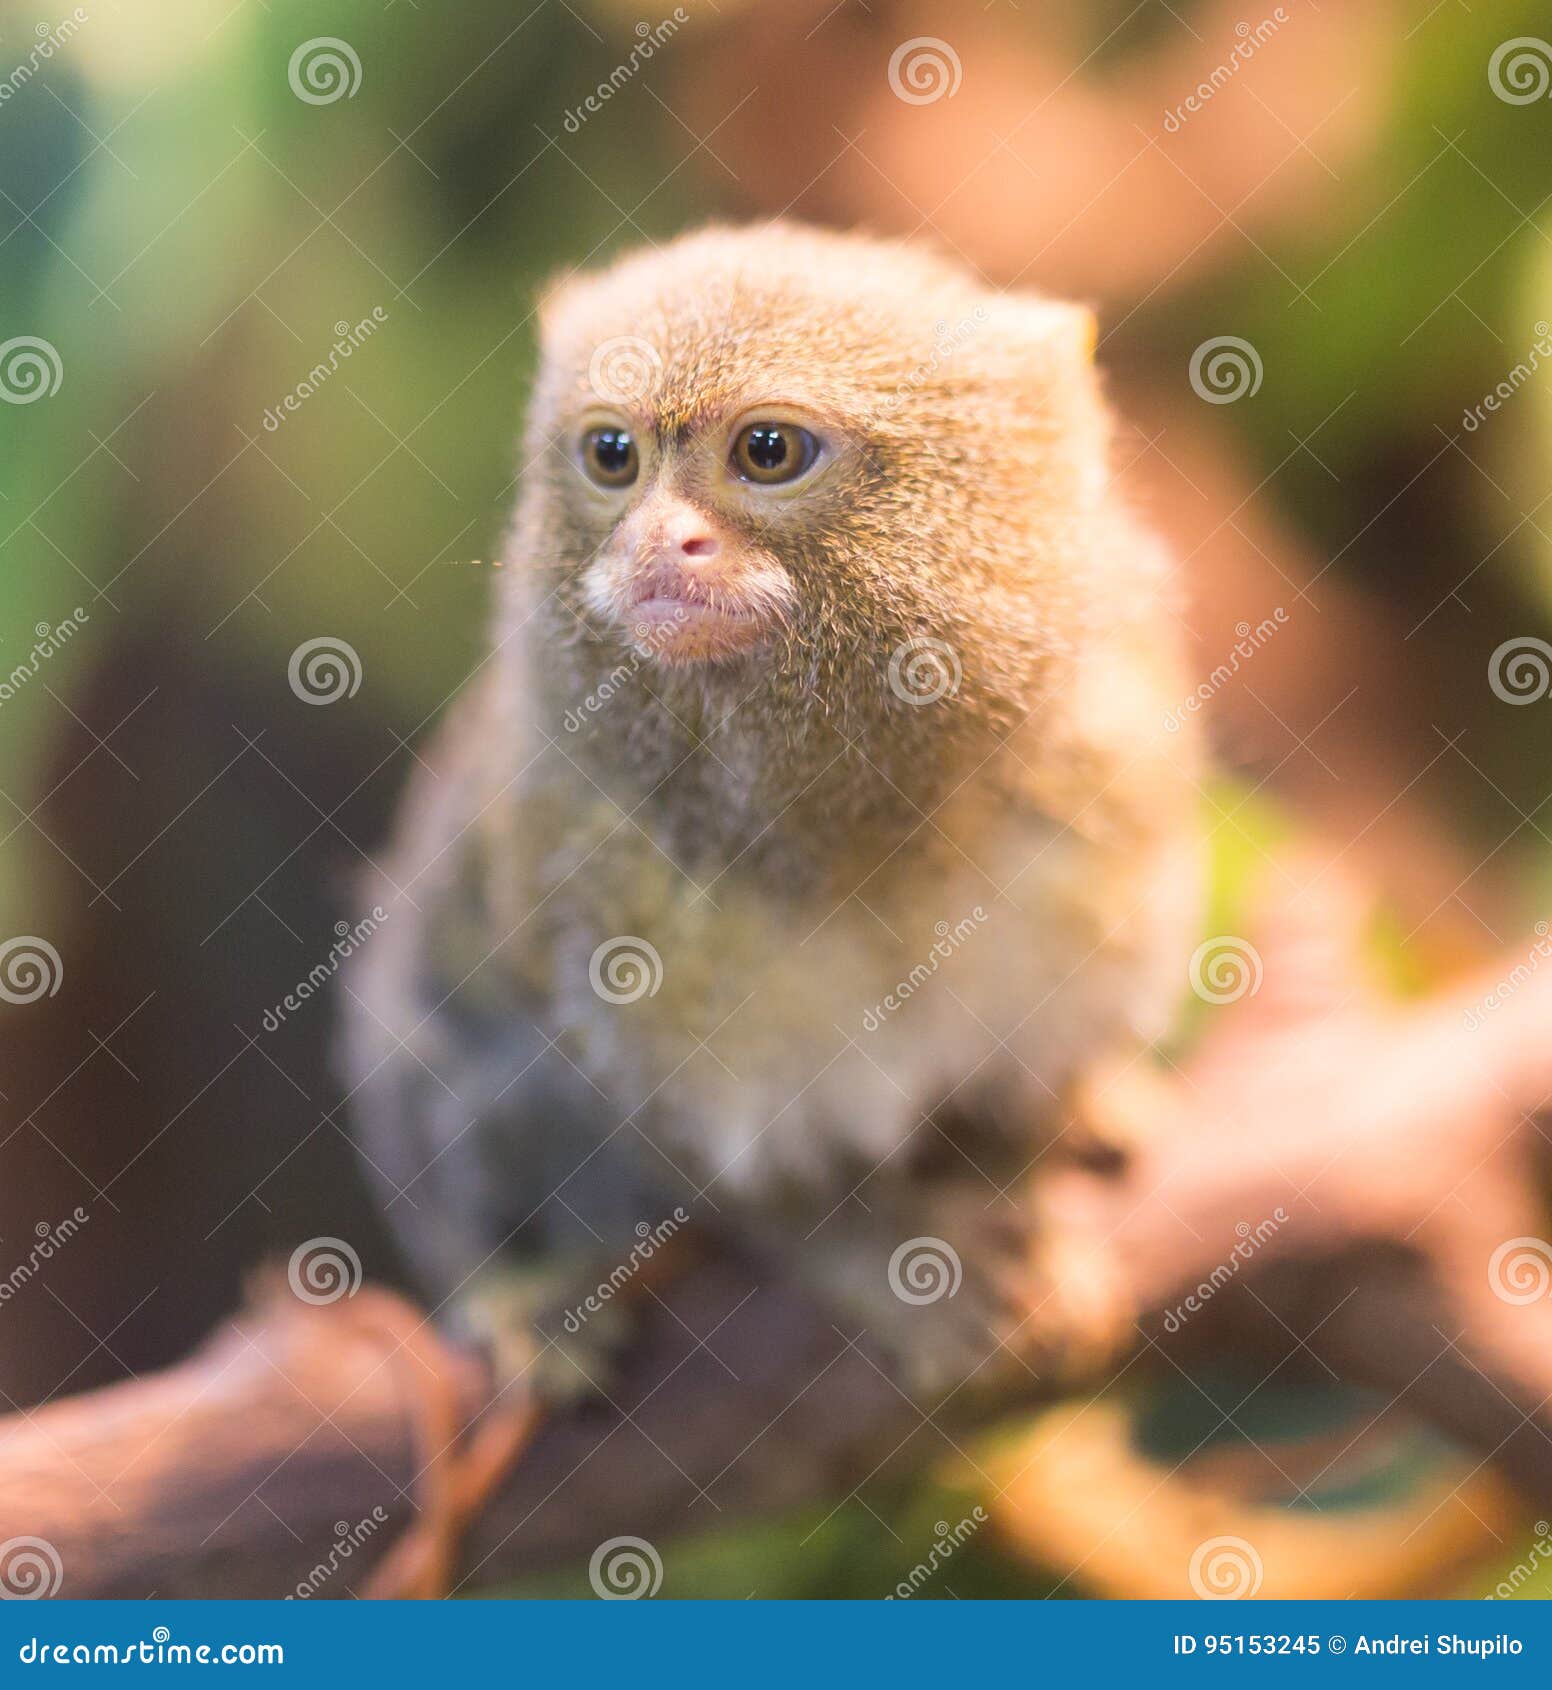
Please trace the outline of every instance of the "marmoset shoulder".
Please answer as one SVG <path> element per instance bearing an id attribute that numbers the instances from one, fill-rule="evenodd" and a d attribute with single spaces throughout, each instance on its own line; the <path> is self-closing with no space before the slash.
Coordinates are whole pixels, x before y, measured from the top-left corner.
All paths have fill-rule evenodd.
<path id="1" fill-rule="evenodd" d="M 359 1137 L 430 1300 L 492 1309 L 523 1263 L 520 1318 L 563 1340 L 555 1321 L 652 1227 L 675 1212 L 790 1257 L 865 1327 L 912 1388 L 959 1381 L 1020 1325 L 999 1251 L 1015 1180 L 1063 1141 L 1077 1093 L 1163 1036 L 1182 993 L 1197 914 L 1196 747 L 1172 710 L 1181 695 L 1178 619 L 1167 554 L 1116 495 L 1091 313 L 1064 302 L 991 290 L 957 264 L 915 247 L 783 225 L 705 230 L 554 285 L 540 304 L 540 349 L 489 652 L 414 788 L 376 900 L 395 912 L 363 956 L 347 1043 Z M 932 1305 L 900 1293 L 901 1249 L 926 1239 L 960 1264 L 964 1290 Z"/>

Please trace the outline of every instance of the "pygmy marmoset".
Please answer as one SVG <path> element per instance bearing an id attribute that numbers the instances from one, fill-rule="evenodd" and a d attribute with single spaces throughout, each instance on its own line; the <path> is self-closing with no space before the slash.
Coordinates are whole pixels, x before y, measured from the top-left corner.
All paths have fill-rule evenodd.
<path id="1" fill-rule="evenodd" d="M 393 914 L 361 958 L 347 1040 L 359 1140 L 426 1297 L 537 1356 L 534 1379 L 557 1390 L 603 1363 L 588 1316 L 644 1237 L 686 1214 L 811 1276 L 918 1392 L 960 1384 L 1024 1321 L 1006 1226 L 1018 1177 L 1059 1144 L 1076 1086 L 1161 1036 L 1182 987 L 1196 909 L 1193 746 L 1166 725 L 1180 663 L 1167 558 L 1116 497 L 1087 310 L 986 288 L 954 263 L 906 246 L 781 225 L 702 231 L 555 286 L 540 307 L 541 349 L 491 649 L 414 786 L 378 899 Z"/>

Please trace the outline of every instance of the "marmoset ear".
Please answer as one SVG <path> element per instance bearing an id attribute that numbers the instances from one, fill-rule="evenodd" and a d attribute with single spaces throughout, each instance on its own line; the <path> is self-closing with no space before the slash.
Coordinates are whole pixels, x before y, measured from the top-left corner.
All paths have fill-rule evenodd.
<path id="1" fill-rule="evenodd" d="M 1078 369 L 1092 365 L 1098 336 L 1098 324 L 1095 312 L 1086 305 L 1031 295 L 1006 295 L 1006 308 L 1011 329 L 1018 341 L 1045 355 L 1054 368 Z"/>
<path id="2" fill-rule="evenodd" d="M 1033 293 L 986 294 L 987 321 L 970 351 L 990 392 L 1026 413 L 1059 420 L 1059 427 L 1072 435 L 1050 443 L 1065 454 L 1094 455 L 1103 434 L 1104 407 L 1101 382 L 1094 361 L 1098 325 L 1093 311 L 1086 306 Z"/>
<path id="3" fill-rule="evenodd" d="M 576 299 L 588 287 L 590 278 L 584 273 L 573 268 L 551 272 L 535 293 L 534 318 L 541 343 L 550 339 Z"/>
<path id="4" fill-rule="evenodd" d="M 1082 355 L 1087 362 L 1093 363 L 1098 339 L 1098 319 L 1096 313 L 1089 307 L 1082 305 L 1073 305 L 1068 309 L 1077 315 L 1076 331 Z"/>
<path id="5" fill-rule="evenodd" d="M 1099 331 L 1095 314 L 1088 306 L 1034 295 L 1005 295 L 996 307 L 987 345 L 996 355 L 992 379 L 1002 384 L 999 391 L 1044 432 L 1040 457 L 1051 474 L 1064 465 L 1082 499 L 1102 498 L 1109 474 L 1110 420 L 1094 355 Z"/>

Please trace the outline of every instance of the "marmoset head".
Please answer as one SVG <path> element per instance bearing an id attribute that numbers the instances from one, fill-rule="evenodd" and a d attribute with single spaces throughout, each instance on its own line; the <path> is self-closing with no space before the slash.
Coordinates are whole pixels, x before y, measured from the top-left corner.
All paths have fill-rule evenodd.
<path id="1" fill-rule="evenodd" d="M 541 306 L 541 352 L 510 562 L 537 583 L 542 635 L 551 645 L 597 647 L 606 669 L 630 651 L 666 684 L 717 685 L 847 722 L 908 702 L 920 653 L 945 666 L 965 700 L 1000 698 L 1027 705 L 1042 660 L 1071 649 L 1091 609 L 1096 534 L 1107 496 L 1106 419 L 1091 363 L 1093 320 L 1081 307 L 991 290 L 944 258 L 897 244 L 779 225 L 703 231 L 556 285 Z"/>

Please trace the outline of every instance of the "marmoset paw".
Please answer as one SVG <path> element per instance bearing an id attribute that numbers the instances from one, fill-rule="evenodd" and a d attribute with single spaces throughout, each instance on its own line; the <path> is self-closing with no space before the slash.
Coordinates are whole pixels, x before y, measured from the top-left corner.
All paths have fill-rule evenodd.
<path id="1" fill-rule="evenodd" d="M 1129 1345 L 1136 1312 L 1111 1258 L 1099 1244 L 1080 1241 L 1053 1229 L 1043 1227 L 1020 1269 L 997 1276 L 1006 1327 L 1001 1340 L 1016 1355 L 1039 1359 L 1037 1365 L 1056 1365 L 1062 1375 L 1084 1380 L 1102 1369 L 1107 1359 L 1124 1353 Z"/>
<path id="2" fill-rule="evenodd" d="M 1174 1111 L 1173 1094 L 1167 1080 L 1142 1056 L 1127 1061 L 1090 1065 L 1064 1090 L 1059 1117 L 1060 1142 L 1070 1155 L 1089 1166 L 1118 1167 L 1129 1161 L 1139 1148 L 1166 1132 Z"/>
<path id="3" fill-rule="evenodd" d="M 532 1386 L 536 1360 L 544 1344 L 534 1321 L 540 1305 L 536 1277 L 518 1270 L 501 1268 L 484 1271 L 456 1294 L 451 1305 L 452 1323 L 460 1336 L 485 1351 L 491 1363 L 493 1377 L 501 1390 L 518 1380 Z"/>
<path id="4" fill-rule="evenodd" d="M 481 1272 L 454 1301 L 456 1325 L 488 1354 L 498 1388 L 518 1382 L 551 1404 L 569 1403 L 590 1397 L 607 1397 L 612 1390 L 618 1355 L 630 1332 L 629 1309 L 620 1301 L 589 1307 L 596 1299 L 568 1299 L 571 1288 L 550 1270 L 501 1265 Z"/>

